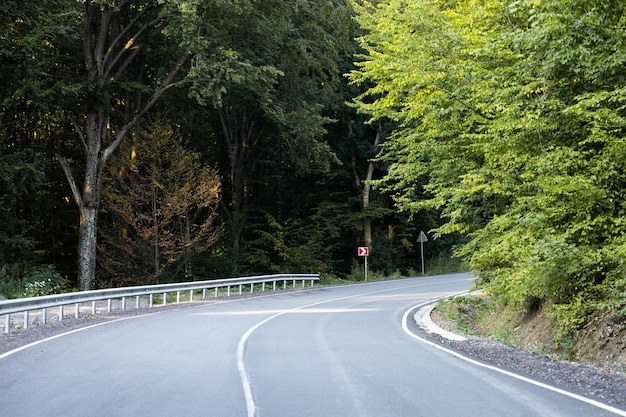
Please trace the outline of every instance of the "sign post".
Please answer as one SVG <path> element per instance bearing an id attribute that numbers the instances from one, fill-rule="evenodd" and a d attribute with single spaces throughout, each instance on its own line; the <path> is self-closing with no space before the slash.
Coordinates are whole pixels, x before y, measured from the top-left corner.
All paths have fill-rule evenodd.
<path id="1" fill-rule="evenodd" d="M 420 244 L 421 252 L 421 264 L 422 274 L 423 276 L 425 272 L 424 265 L 424 253 L 423 244 L 428 241 L 427 237 L 423 231 L 420 231 L 420 233 L 417 242 L 421 243 Z"/>
<path id="2" fill-rule="evenodd" d="M 369 247 L 358 247 L 357 254 L 358 256 L 363 257 L 364 257 L 364 265 L 365 277 L 365 281 L 367 281 L 367 274 L 368 272 L 367 261 L 369 254 Z"/>

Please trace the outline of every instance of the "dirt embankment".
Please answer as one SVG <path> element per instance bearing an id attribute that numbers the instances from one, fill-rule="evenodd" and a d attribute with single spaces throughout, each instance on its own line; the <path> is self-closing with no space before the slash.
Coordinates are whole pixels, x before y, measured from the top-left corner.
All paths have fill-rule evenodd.
<path id="1" fill-rule="evenodd" d="M 546 308 L 539 307 L 531 313 L 516 311 L 510 308 L 493 305 L 487 298 L 480 294 L 443 302 L 433 311 L 433 319 L 444 328 L 465 334 L 480 336 L 496 340 L 510 345 L 553 358 L 579 362 L 626 373 L 626 316 L 607 312 L 597 315 L 576 331 L 571 332 L 567 338 L 557 338 L 559 334 L 555 320 L 547 313 Z"/>

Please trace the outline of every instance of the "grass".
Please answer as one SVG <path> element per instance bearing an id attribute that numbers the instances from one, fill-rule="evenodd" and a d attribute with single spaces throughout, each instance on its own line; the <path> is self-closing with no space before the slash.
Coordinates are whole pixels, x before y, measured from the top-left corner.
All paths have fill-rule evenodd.
<path id="1" fill-rule="evenodd" d="M 479 296 L 460 296 L 440 301 L 437 305 L 437 310 L 443 314 L 445 318 L 449 321 L 454 329 L 463 334 L 467 334 L 476 335 L 480 333 L 477 327 L 477 323 L 480 323 L 481 319 L 490 311 L 488 304 L 484 298 Z"/>

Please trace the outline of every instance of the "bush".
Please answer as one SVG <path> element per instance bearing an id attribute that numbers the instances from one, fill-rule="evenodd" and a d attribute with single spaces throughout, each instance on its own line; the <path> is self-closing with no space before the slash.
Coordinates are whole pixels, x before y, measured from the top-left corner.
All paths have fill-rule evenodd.
<path id="1" fill-rule="evenodd" d="M 24 279 L 24 286 L 23 297 L 29 297 L 42 296 L 60 293 L 61 292 L 69 287 L 69 281 L 63 277 L 58 273 L 53 265 L 48 265 L 39 267 L 33 269 Z"/>

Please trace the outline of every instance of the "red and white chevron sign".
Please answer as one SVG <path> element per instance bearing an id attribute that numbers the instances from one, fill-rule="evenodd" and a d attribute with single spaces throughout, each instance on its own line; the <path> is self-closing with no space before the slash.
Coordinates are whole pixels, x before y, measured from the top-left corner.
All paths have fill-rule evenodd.
<path id="1" fill-rule="evenodd" d="M 358 247 L 358 248 L 357 252 L 358 256 L 367 257 L 369 254 L 369 247 Z"/>

